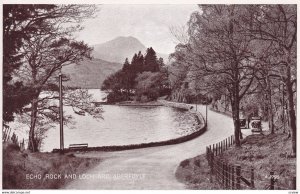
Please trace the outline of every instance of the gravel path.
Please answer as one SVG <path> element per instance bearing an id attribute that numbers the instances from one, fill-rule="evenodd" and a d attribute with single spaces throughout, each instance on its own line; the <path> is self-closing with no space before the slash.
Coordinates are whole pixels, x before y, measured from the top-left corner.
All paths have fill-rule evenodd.
<path id="1" fill-rule="evenodd" d="M 194 157 L 205 152 L 205 147 L 213 143 L 216 143 L 228 137 L 233 134 L 233 123 L 230 117 L 208 110 L 208 130 L 199 137 L 187 142 L 175 145 L 164 146 L 123 151 L 113 152 L 91 152 L 79 155 L 77 156 L 92 157 L 98 157 L 102 159 L 102 162 L 97 166 L 89 170 L 86 174 L 90 178 L 84 177 L 78 178 L 66 185 L 65 189 L 148 189 L 185 189 L 185 185 L 177 181 L 174 174 L 180 162 L 188 158 Z M 200 105 L 198 108 L 205 118 L 205 106 Z"/>

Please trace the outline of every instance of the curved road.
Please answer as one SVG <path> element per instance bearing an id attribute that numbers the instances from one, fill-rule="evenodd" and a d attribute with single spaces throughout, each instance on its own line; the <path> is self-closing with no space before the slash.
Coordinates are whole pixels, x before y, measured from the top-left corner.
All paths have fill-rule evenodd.
<path id="1" fill-rule="evenodd" d="M 101 163 L 95 167 L 89 170 L 85 173 L 89 177 L 83 176 L 74 180 L 64 187 L 67 189 L 150 189 L 185 189 L 185 185 L 177 181 L 174 174 L 177 167 L 182 160 L 196 156 L 205 152 L 205 147 L 213 143 L 216 143 L 228 137 L 233 134 L 233 123 L 230 117 L 208 110 L 208 128 L 206 132 L 197 138 L 184 143 L 173 145 L 156 147 L 113 152 L 91 152 L 78 155 L 76 156 L 93 157 L 98 157 L 102 159 Z M 198 109 L 205 118 L 205 106 L 199 105 Z"/>

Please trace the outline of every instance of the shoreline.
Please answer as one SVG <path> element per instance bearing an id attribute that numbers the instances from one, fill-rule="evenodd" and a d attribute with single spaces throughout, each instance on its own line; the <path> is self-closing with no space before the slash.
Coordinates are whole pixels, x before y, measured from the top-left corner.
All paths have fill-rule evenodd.
<path id="1" fill-rule="evenodd" d="M 139 104 L 133 103 L 128 105 L 128 103 L 124 103 L 123 106 L 164 106 L 182 109 L 189 111 L 193 114 L 195 114 L 197 121 L 197 130 L 187 135 L 168 140 L 161 141 L 136 144 L 123 145 L 101 146 L 97 147 L 77 148 L 70 149 L 68 148 L 64 150 L 65 153 L 72 152 L 83 151 L 81 152 L 90 151 L 119 151 L 137 149 L 144 148 L 161 146 L 178 144 L 181 143 L 191 140 L 203 134 L 207 129 L 205 120 L 201 113 L 193 110 L 190 105 L 182 103 L 173 102 L 164 100 L 159 100 L 157 101 L 153 101 L 150 103 L 146 103 Z M 60 151 L 59 149 L 53 149 L 52 153 L 56 153 Z"/>
<path id="2" fill-rule="evenodd" d="M 141 102 L 136 101 L 126 101 L 122 102 L 118 102 L 113 105 L 124 106 L 163 106 L 163 104 L 158 101 Z"/>

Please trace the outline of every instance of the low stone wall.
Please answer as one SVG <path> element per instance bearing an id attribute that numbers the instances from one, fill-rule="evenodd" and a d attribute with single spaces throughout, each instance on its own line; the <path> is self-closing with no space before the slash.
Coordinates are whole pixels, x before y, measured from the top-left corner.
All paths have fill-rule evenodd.
<path id="1" fill-rule="evenodd" d="M 200 112 L 194 110 L 193 106 L 183 103 L 174 102 L 170 101 L 163 100 L 159 100 L 160 103 L 165 106 L 181 109 L 187 110 L 196 115 L 199 122 L 198 124 L 203 125 L 207 126 L 206 125 L 206 122 L 204 118 Z"/>
<path id="2" fill-rule="evenodd" d="M 194 132 L 185 136 L 180 137 L 173 139 L 162 141 L 137 144 L 124 145 L 112 146 L 90 147 L 85 148 L 81 148 L 75 149 L 77 148 L 70 149 L 68 148 L 64 150 L 64 152 L 85 151 L 119 151 L 124 150 L 135 149 L 151 147 L 159 146 L 172 145 L 182 143 L 193 139 L 200 136 L 201 135 L 206 131 L 206 122 L 201 113 L 197 112 L 192 109 L 191 110 L 191 106 L 183 103 L 172 102 L 163 100 L 159 100 L 159 102 L 165 106 L 182 109 L 187 110 L 196 115 L 198 121 L 197 130 Z M 53 152 L 59 152 L 59 149 L 54 149 Z"/>

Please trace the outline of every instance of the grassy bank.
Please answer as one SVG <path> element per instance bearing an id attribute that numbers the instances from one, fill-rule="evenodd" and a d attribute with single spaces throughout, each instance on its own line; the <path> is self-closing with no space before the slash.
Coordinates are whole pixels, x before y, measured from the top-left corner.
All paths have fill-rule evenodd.
<path id="1" fill-rule="evenodd" d="M 267 187 L 270 181 L 270 171 L 274 171 L 274 174 L 279 177 L 278 181 L 275 184 L 275 189 L 292 189 L 292 185 L 291 181 L 293 176 L 296 176 L 296 158 L 291 157 L 291 139 L 285 134 L 269 134 L 265 135 L 251 135 L 246 137 L 241 148 L 232 147 L 219 156 L 217 156 L 232 165 L 241 165 L 242 169 L 244 169 L 242 176 L 246 178 L 248 177 L 247 171 L 252 167 L 255 169 L 255 189 L 268 189 Z M 181 162 L 176 172 L 176 176 L 178 180 L 186 184 L 188 188 L 193 189 L 220 189 L 220 188 L 216 181 L 216 177 L 210 174 L 209 167 L 204 154 Z M 246 190 L 250 188 L 242 188 Z"/>
<path id="2" fill-rule="evenodd" d="M 218 184 L 211 183 L 211 178 L 209 167 L 206 158 L 205 154 L 203 154 L 193 158 L 187 159 L 181 162 L 176 171 L 175 175 L 178 180 L 186 185 L 187 189 L 201 189 L 205 190 L 212 189 L 210 190 L 220 189 Z"/>
<path id="3" fill-rule="evenodd" d="M 3 152 L 3 189 L 57 189 L 76 178 L 78 178 L 79 174 L 84 173 L 87 169 L 92 167 L 100 162 L 100 159 L 82 158 L 76 157 L 71 153 L 63 155 L 56 153 L 37 153 L 21 152 L 16 145 L 4 145 Z M 73 176 L 66 177 L 66 175 L 71 175 Z"/>

